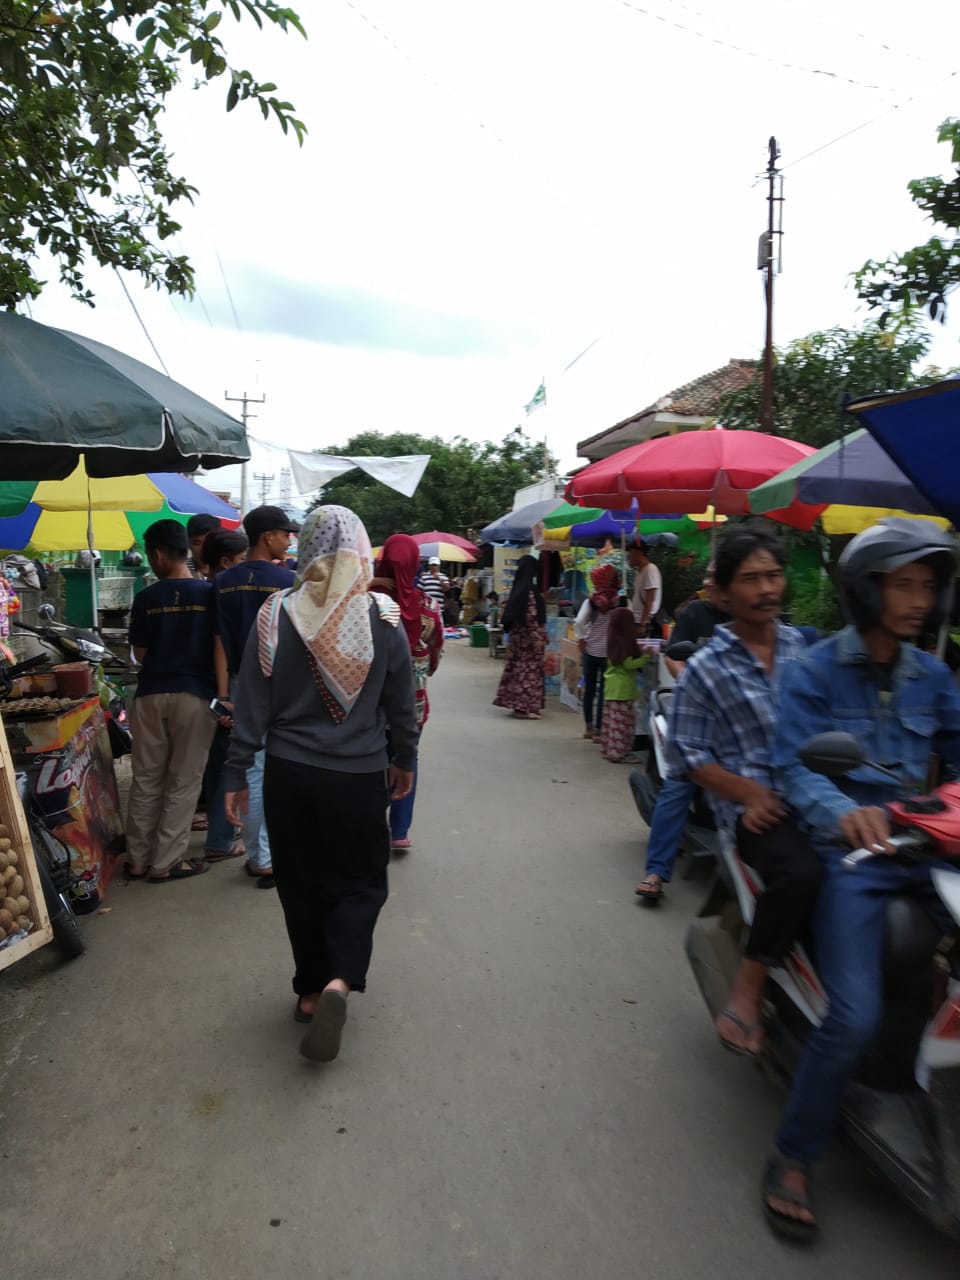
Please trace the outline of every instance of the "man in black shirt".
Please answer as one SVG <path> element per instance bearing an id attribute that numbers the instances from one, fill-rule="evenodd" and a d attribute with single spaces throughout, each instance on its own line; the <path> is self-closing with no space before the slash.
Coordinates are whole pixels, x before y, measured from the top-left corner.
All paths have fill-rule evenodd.
<path id="1" fill-rule="evenodd" d="M 273 593 L 293 586 L 295 575 L 286 565 L 277 562 L 285 557 L 288 548 L 299 527 L 278 507 L 262 506 L 249 511 L 242 522 L 249 541 L 249 550 L 245 561 L 217 575 L 215 579 L 215 656 L 218 698 L 232 707 L 232 692 L 248 638 L 262 604 Z M 255 755 L 253 767 L 248 771 L 249 805 L 243 828 L 243 839 L 247 854 L 247 872 L 254 877 L 258 888 L 270 888 L 274 886 L 270 848 L 262 806 L 262 785 L 265 754 L 262 750 Z"/>
<path id="2" fill-rule="evenodd" d="M 132 606 L 129 639 L 141 671 L 131 717 L 133 779 L 129 799 L 127 824 L 128 876 L 155 884 L 191 877 L 208 869 L 206 863 L 186 860 L 191 824 L 216 723 L 208 705 L 214 692 L 212 598 L 211 584 L 193 578 L 187 563 L 188 542 L 185 527 L 173 519 L 153 523 L 145 532 L 144 543 L 149 562 L 158 581 L 136 595 Z"/>

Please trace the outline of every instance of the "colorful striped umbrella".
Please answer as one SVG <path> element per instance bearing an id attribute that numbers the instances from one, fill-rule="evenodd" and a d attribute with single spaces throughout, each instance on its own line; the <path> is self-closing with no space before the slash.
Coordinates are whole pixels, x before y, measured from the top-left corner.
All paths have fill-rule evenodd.
<path id="1" fill-rule="evenodd" d="M 64 481 L 0 482 L 0 549 L 45 552 L 75 551 L 91 545 L 100 551 L 125 550 L 141 539 L 147 526 L 157 520 L 170 517 L 185 524 L 191 514 L 215 515 L 227 527 L 236 527 L 240 518 L 237 510 L 194 481 L 177 473 L 159 473 L 121 478 L 89 479 L 81 464 Z"/>

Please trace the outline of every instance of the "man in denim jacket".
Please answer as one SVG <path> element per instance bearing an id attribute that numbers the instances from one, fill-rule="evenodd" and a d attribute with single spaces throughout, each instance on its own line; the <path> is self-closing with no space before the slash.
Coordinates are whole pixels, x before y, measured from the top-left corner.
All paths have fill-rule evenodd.
<path id="1" fill-rule="evenodd" d="M 831 1139 L 846 1084 L 879 1028 L 883 1005 L 883 954 L 888 899 L 908 889 L 935 916 L 941 911 L 926 864 L 910 864 L 882 856 L 893 852 L 885 803 L 904 794 L 926 791 L 933 752 L 954 769 L 960 769 L 960 693 L 948 668 L 909 642 L 946 616 L 956 569 L 952 538 L 927 521 L 891 517 L 857 536 L 846 548 L 839 564 L 854 624 L 813 648 L 784 674 L 773 763 L 779 789 L 812 832 L 827 870 L 816 919 L 816 964 L 829 998 L 829 1013 L 810 1039 L 798 1067 L 764 1182 L 764 1211 L 773 1229 L 795 1239 L 813 1238 L 817 1226 L 809 1199 L 808 1170 Z M 799 759 L 798 750 L 810 736 L 830 730 L 849 731 L 863 745 L 867 759 L 896 771 L 904 781 L 902 787 L 864 766 L 837 780 L 808 771 Z M 840 863 L 849 846 L 870 848 L 878 855 L 847 871 Z"/>

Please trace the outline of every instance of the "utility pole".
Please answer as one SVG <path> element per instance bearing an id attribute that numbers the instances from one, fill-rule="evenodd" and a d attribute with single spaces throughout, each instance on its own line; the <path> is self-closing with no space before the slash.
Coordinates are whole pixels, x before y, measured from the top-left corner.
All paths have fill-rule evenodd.
<path id="1" fill-rule="evenodd" d="M 259 398 L 251 397 L 244 391 L 241 397 L 232 397 L 225 390 L 225 400 L 242 404 L 241 421 L 246 432 L 248 419 L 258 416 L 248 412 L 248 404 L 260 404 L 265 403 L 265 395 Z M 240 509 L 241 517 L 246 514 L 249 507 L 247 465 L 245 461 L 241 466 L 241 488 Z"/>
<path id="2" fill-rule="evenodd" d="M 261 505 L 265 505 L 271 490 L 274 478 L 273 473 L 254 473 L 254 479 L 257 483 L 259 487 L 259 499 Z"/>
<path id="3" fill-rule="evenodd" d="M 780 152 L 775 137 L 771 136 L 768 142 L 768 163 L 766 173 L 768 184 L 768 224 L 766 232 L 760 237 L 760 251 L 758 255 L 758 268 L 765 272 L 766 321 L 760 427 L 765 432 L 774 433 L 773 398 L 773 326 L 774 274 L 780 270 L 783 232 L 782 227 L 783 195 L 782 177 L 777 167 Z M 779 195 L 776 190 L 779 178 Z"/>

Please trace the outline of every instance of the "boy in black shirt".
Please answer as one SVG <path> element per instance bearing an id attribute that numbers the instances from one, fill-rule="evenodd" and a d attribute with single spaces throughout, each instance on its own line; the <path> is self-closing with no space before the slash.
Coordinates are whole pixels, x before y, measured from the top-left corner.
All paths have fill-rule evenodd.
<path id="1" fill-rule="evenodd" d="M 191 824 L 216 723 L 208 705 L 214 694 L 212 585 L 192 577 L 187 561 L 187 531 L 176 520 L 158 520 L 146 530 L 144 542 L 149 564 L 159 580 L 135 596 L 131 614 L 129 641 L 142 667 L 131 717 L 133 778 L 127 816 L 128 876 L 155 884 L 190 877 L 208 870 L 206 862 L 186 860 Z"/>

